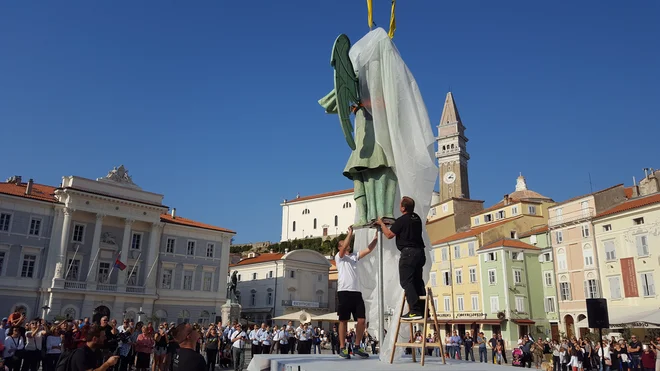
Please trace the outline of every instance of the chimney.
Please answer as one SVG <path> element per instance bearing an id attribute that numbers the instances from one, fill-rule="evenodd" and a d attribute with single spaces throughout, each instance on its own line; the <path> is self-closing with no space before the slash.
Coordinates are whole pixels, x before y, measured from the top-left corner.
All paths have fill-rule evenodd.
<path id="1" fill-rule="evenodd" d="M 645 178 L 649 177 L 648 176 L 648 171 L 649 169 L 647 168 L 642 169 L 644 170 L 645 174 Z"/>
<path id="2" fill-rule="evenodd" d="M 33 179 L 29 179 L 28 184 L 27 182 L 25 194 L 27 195 L 31 195 L 32 190 L 33 186 Z"/>
<path id="3" fill-rule="evenodd" d="M 176 208 L 172 208 L 171 213 L 171 217 L 174 219 L 176 216 Z"/>
<path id="4" fill-rule="evenodd" d="M 507 194 L 505 194 L 503 198 L 504 198 L 504 204 L 507 205 L 509 204 L 509 195 Z"/>
<path id="5" fill-rule="evenodd" d="M 638 185 L 636 183 L 636 179 L 634 175 L 633 178 L 633 186 L 634 186 Z"/>

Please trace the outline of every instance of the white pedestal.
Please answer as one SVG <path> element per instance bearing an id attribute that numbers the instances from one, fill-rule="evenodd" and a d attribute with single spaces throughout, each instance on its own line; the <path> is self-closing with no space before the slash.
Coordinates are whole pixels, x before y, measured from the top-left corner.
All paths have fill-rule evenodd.
<path id="1" fill-rule="evenodd" d="M 228 300 L 221 308 L 221 313 L 222 321 L 223 325 L 232 324 L 238 321 L 240 317 L 241 310 L 242 308 L 240 304 L 232 302 Z"/>

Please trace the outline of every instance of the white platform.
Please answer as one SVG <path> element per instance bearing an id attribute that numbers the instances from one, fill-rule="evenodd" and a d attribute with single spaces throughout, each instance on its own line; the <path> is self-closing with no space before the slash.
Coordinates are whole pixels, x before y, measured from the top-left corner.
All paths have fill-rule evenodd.
<path id="1" fill-rule="evenodd" d="M 427 356 L 423 368 L 419 362 L 413 363 L 410 355 L 392 364 L 379 361 L 376 355 L 367 359 L 353 358 L 349 360 L 343 359 L 336 355 L 329 354 L 313 355 L 276 355 L 272 355 L 254 355 L 247 369 L 249 371 L 361 371 L 412 371 L 446 369 L 472 371 L 488 371 L 497 370 L 501 371 L 513 368 L 512 366 L 504 365 L 503 366 L 483 363 L 453 360 L 447 360 L 446 364 L 442 365 L 442 359 L 438 357 Z"/>

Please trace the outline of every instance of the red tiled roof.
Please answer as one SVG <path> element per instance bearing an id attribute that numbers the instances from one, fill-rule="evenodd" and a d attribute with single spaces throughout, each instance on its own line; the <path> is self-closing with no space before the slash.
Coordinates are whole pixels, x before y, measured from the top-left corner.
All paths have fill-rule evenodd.
<path id="1" fill-rule="evenodd" d="M 345 190 L 330 192 L 320 194 L 301 197 L 300 197 L 290 200 L 285 201 L 284 204 L 289 204 L 304 201 L 321 198 L 351 193 L 355 190 L 352 189 L 345 189 Z"/>
<path id="2" fill-rule="evenodd" d="M 4 194 L 38 200 L 43 201 L 51 202 L 55 203 L 57 200 L 54 195 L 55 189 L 57 188 L 51 186 L 33 183 L 32 189 L 30 195 L 26 195 L 25 192 L 27 187 L 27 183 L 22 183 L 18 185 L 14 183 L 0 183 L 0 194 Z"/>
<path id="3" fill-rule="evenodd" d="M 624 188 L 625 197 L 628 199 L 632 198 L 633 196 L 633 191 L 634 187 L 632 186 L 630 187 L 628 187 Z"/>
<path id="4" fill-rule="evenodd" d="M 602 212 L 595 216 L 597 218 L 615 214 L 621 212 L 627 211 L 641 207 L 653 204 L 660 202 L 660 193 L 658 193 L 653 195 L 642 197 L 630 200 Z"/>
<path id="5" fill-rule="evenodd" d="M 492 248 L 501 247 L 521 248 L 526 249 L 534 249 L 539 250 L 536 246 L 531 245 L 516 239 L 503 238 L 487 244 L 478 250 L 484 250 Z"/>
<path id="6" fill-rule="evenodd" d="M 453 241 L 475 236 L 481 233 L 491 229 L 498 226 L 502 225 L 508 222 L 519 218 L 524 215 L 521 215 L 514 218 L 506 219 L 497 222 L 491 223 L 481 226 L 476 227 L 463 232 L 460 232 L 432 243 L 432 245 L 436 245 L 442 243 Z"/>
<path id="7" fill-rule="evenodd" d="M 519 238 L 525 237 L 537 234 L 543 233 L 548 231 L 548 226 L 547 224 L 542 226 L 537 227 L 525 232 L 518 235 Z"/>
<path id="8" fill-rule="evenodd" d="M 237 232 L 227 229 L 223 228 L 202 223 L 198 222 L 185 218 L 177 216 L 174 218 L 169 214 L 161 214 L 160 219 L 162 222 L 192 227 L 211 230 L 218 231 L 235 234 Z"/>
<path id="9" fill-rule="evenodd" d="M 266 253 L 250 258 L 246 258 L 235 264 L 230 265 L 230 267 L 237 266 L 243 266 L 247 265 L 267 262 L 280 260 L 284 255 L 280 253 Z"/>
<path id="10" fill-rule="evenodd" d="M 607 191 L 616 188 L 620 186 L 623 186 L 623 184 L 619 184 L 591 193 L 582 195 L 574 197 L 564 201 L 559 202 L 552 206 L 550 207 L 552 208 L 556 208 L 556 207 L 576 200 L 593 195 Z"/>

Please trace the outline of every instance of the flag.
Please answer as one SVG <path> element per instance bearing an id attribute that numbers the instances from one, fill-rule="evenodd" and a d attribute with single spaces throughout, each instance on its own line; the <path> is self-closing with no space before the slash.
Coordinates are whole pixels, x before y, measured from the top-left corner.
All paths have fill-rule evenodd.
<path id="1" fill-rule="evenodd" d="M 126 265 L 119 260 L 119 258 L 117 258 L 114 264 L 114 268 L 117 268 L 122 271 L 125 269 L 126 269 Z"/>
<path id="2" fill-rule="evenodd" d="M 367 0 L 368 16 L 368 24 L 370 29 L 372 29 L 373 25 L 373 13 L 372 0 Z"/>
<path id="3" fill-rule="evenodd" d="M 389 29 L 388 36 L 389 36 L 391 40 L 394 36 L 394 34 L 396 29 L 395 14 L 395 10 L 396 0 L 392 0 L 391 3 L 392 4 L 391 11 L 391 15 Z"/>

